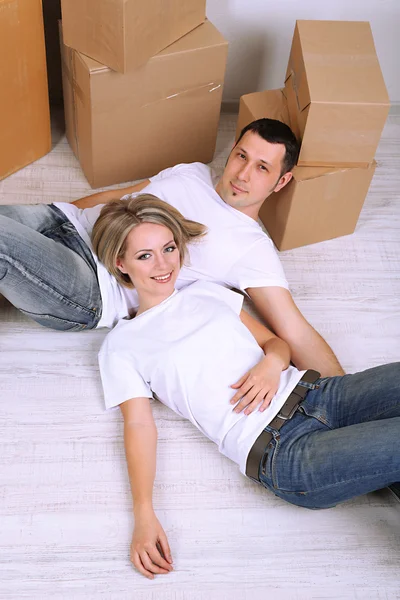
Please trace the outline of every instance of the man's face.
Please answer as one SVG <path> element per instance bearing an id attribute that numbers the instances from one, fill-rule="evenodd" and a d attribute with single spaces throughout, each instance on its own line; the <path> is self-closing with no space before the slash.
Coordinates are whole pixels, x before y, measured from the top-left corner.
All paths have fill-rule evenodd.
<path id="1" fill-rule="evenodd" d="M 272 144 L 266 141 L 254 132 L 247 132 L 233 149 L 229 157 L 223 174 L 216 187 L 216 191 L 227 204 L 254 219 L 258 218 L 259 209 L 267 197 L 274 191 L 278 191 L 291 180 L 292 174 L 287 172 L 284 176 L 280 176 L 286 147 L 282 144 Z"/>

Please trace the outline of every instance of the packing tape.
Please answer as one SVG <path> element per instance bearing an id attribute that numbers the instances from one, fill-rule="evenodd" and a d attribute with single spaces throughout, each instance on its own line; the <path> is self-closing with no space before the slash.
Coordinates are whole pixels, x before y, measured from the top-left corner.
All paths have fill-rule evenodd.
<path id="1" fill-rule="evenodd" d="M 171 100 L 175 98 L 180 98 L 185 95 L 204 91 L 208 93 L 212 93 L 217 90 L 221 90 L 223 84 L 221 83 L 210 82 L 212 83 L 205 84 L 188 89 L 166 96 L 140 106 L 140 108 L 145 108 L 149 107 L 166 100 Z"/>

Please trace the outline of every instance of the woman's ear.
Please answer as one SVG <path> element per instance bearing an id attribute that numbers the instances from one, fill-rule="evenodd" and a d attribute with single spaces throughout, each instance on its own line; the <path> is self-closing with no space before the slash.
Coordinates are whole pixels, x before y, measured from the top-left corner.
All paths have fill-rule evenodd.
<path id="1" fill-rule="evenodd" d="M 127 272 L 124 266 L 123 261 L 120 257 L 116 259 L 116 266 L 123 274 L 127 274 Z"/>

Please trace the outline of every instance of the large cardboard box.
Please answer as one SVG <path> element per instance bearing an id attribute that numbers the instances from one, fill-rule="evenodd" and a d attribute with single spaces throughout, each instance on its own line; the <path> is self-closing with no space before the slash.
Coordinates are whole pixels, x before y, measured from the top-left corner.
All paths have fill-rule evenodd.
<path id="1" fill-rule="evenodd" d="M 62 0 L 62 16 L 64 43 L 69 46 L 121 73 L 127 72 L 143 64 L 150 58 L 204 22 L 206 0 Z"/>
<path id="2" fill-rule="evenodd" d="M 42 9 L 41 0 L 0 0 L 0 176 L 0 180 L 46 154 L 51 148 L 50 120 L 47 81 Z"/>
<path id="3" fill-rule="evenodd" d="M 129 74 L 120 74 L 65 46 L 62 47 L 64 99 L 67 138 L 91 186 L 98 187 L 149 177 L 168 167 L 183 162 L 211 162 L 214 153 L 218 126 L 227 53 L 227 42 L 210 22 L 206 22 L 154 57 L 144 66 Z"/>
<path id="4" fill-rule="evenodd" d="M 373 160 L 390 105 L 387 92 L 377 57 L 369 22 L 323 21 L 300 21 L 296 23 L 286 76 L 285 91 L 288 101 L 291 127 L 302 143 L 298 166 L 366 166 Z"/>
<path id="5" fill-rule="evenodd" d="M 352 233 L 355 228 L 377 164 L 373 161 L 366 167 L 351 168 L 313 167 L 294 167 L 293 172 L 293 179 L 278 192 L 272 194 L 262 205 L 259 216 L 278 249 L 285 250 L 314 243 Z M 287 123 L 287 112 L 286 101 L 283 90 L 272 90 L 241 96 L 238 121 L 237 136 L 243 127 L 253 120 L 265 117 L 278 119 Z"/>

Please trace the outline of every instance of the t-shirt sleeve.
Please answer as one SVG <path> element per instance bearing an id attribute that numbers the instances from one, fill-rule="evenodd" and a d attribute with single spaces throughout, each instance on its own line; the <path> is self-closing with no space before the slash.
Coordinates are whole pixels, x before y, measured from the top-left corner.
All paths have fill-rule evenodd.
<path id="1" fill-rule="evenodd" d="M 270 239 L 266 237 L 265 239 L 258 240 L 249 251 L 244 254 L 240 258 L 231 268 L 228 274 L 228 280 L 235 282 L 235 287 L 243 291 L 252 287 L 270 287 L 274 286 L 289 289 L 288 283 L 283 268 Z"/>
<path id="2" fill-rule="evenodd" d="M 133 358 L 122 353 L 116 352 L 101 351 L 98 358 L 106 408 L 113 408 L 130 399 L 139 397 L 152 398 L 152 393 L 150 387 L 135 368 L 134 362 Z"/>

